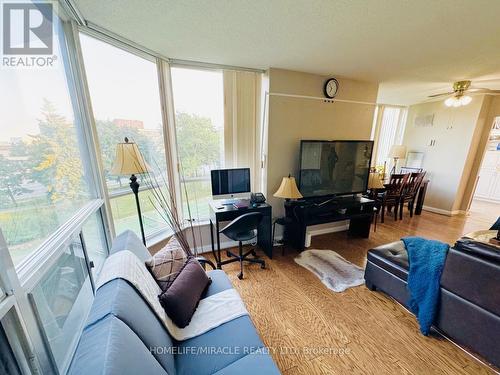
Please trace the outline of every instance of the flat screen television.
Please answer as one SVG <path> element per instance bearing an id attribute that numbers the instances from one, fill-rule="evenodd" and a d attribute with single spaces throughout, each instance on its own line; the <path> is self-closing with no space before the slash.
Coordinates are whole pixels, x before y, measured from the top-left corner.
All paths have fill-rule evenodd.
<path id="1" fill-rule="evenodd" d="M 299 190 L 304 197 L 322 197 L 362 193 L 367 190 L 373 147 L 373 141 L 333 141 L 311 140 L 302 140 L 300 150 Z"/>

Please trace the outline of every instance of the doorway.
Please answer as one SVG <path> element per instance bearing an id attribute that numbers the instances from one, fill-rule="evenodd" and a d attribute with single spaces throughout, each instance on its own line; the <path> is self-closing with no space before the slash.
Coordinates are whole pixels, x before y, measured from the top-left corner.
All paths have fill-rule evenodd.
<path id="1" fill-rule="evenodd" d="M 478 175 L 478 180 L 469 212 L 472 215 L 494 222 L 500 215 L 500 115 L 494 119 L 487 143 L 486 149 Z"/>

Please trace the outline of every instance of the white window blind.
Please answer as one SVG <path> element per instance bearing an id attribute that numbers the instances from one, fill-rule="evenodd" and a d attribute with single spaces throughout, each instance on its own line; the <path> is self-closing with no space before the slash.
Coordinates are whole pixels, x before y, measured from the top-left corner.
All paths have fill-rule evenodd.
<path id="1" fill-rule="evenodd" d="M 383 166 L 385 161 L 389 163 L 392 162 L 388 156 L 391 146 L 395 144 L 401 144 L 403 138 L 407 115 L 407 108 L 386 106 L 380 106 L 376 125 L 377 127 L 375 134 L 375 154 L 375 166 Z"/>

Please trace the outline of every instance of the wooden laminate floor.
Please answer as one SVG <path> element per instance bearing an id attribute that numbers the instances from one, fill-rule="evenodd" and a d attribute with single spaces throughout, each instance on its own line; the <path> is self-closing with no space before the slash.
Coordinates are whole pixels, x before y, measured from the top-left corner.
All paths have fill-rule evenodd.
<path id="1" fill-rule="evenodd" d="M 326 288 L 314 275 L 294 262 L 295 250 L 287 249 L 285 256 L 281 256 L 281 249 L 276 246 L 274 259 L 270 260 L 266 257 L 267 269 L 263 270 L 257 265 L 247 265 L 244 270 L 245 280 L 237 280 L 238 264 L 223 266 L 236 288 L 241 294 L 254 323 L 282 373 L 289 375 L 296 374 L 490 374 L 495 372 L 465 353 L 459 348 L 441 337 L 424 337 L 419 333 L 418 324 L 413 316 L 389 297 L 379 292 L 371 292 L 364 286 L 349 289 L 343 293 L 335 293 Z M 365 266 L 367 249 L 409 235 L 417 235 L 452 243 L 463 234 L 475 230 L 488 228 L 492 222 L 481 216 L 457 216 L 451 217 L 426 212 L 411 219 L 407 214 L 402 221 L 395 222 L 389 216 L 384 224 L 378 224 L 376 233 L 372 232 L 369 239 L 350 239 L 345 232 L 322 235 L 313 238 L 311 248 L 335 250 L 349 260 L 361 266 Z"/>

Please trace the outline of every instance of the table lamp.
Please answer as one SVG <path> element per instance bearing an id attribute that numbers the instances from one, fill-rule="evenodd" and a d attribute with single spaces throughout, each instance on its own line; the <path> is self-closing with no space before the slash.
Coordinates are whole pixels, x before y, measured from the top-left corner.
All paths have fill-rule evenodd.
<path id="1" fill-rule="evenodd" d="M 372 190 L 377 189 L 382 189 L 385 187 L 384 186 L 381 180 L 380 174 L 377 172 L 370 172 L 369 176 L 368 185 L 368 189 Z"/>
<path id="2" fill-rule="evenodd" d="M 367 187 L 369 191 L 370 189 L 370 197 L 374 200 L 377 196 L 377 190 L 380 189 L 384 189 L 385 187 L 382 182 L 380 174 L 377 172 L 370 172 L 368 181 L 368 185 Z"/>
<path id="3" fill-rule="evenodd" d="M 140 183 L 137 180 L 136 174 L 142 174 L 148 172 L 150 169 L 148 165 L 141 154 L 137 144 L 133 142 L 129 142 L 129 138 L 125 137 L 124 142 L 117 144 L 115 161 L 111 170 L 110 173 L 114 175 L 131 175 L 130 180 L 130 187 L 134 193 L 139 219 L 140 228 L 142 237 L 143 244 L 146 245 L 146 242 L 143 223 L 141 210 L 138 195 Z"/>
<path id="4" fill-rule="evenodd" d="M 406 146 L 402 145 L 392 145 L 390 150 L 389 153 L 388 157 L 392 158 L 394 162 L 393 166 L 391 170 L 391 174 L 397 173 L 396 172 L 396 168 L 398 159 L 405 159 L 407 150 Z"/>
<path id="5" fill-rule="evenodd" d="M 299 199 L 303 197 L 296 185 L 295 178 L 290 175 L 287 177 L 283 177 L 281 184 L 277 191 L 272 196 L 279 198 L 283 198 L 288 201 L 291 199 Z"/>

